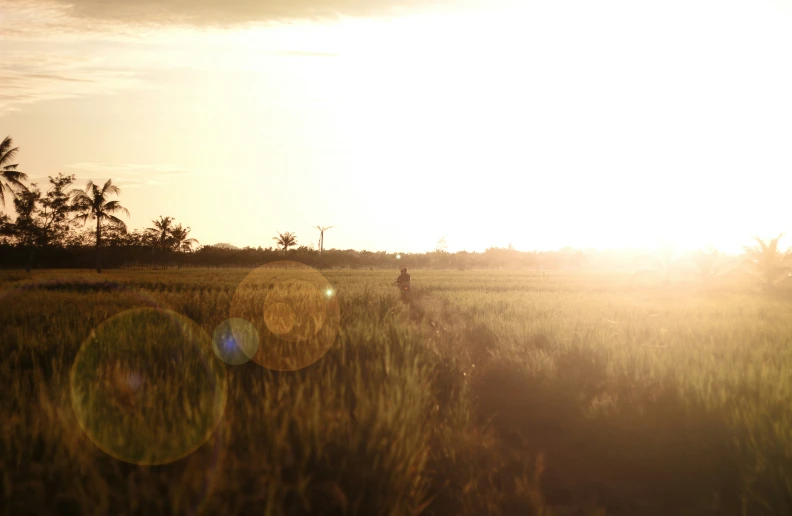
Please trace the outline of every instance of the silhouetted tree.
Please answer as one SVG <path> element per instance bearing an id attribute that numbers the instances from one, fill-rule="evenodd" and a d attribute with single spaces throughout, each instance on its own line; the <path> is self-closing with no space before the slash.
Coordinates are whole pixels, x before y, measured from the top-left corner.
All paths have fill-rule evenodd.
<path id="1" fill-rule="evenodd" d="M 18 192 L 13 201 L 14 207 L 17 214 L 17 218 L 13 225 L 12 233 L 19 245 L 27 249 L 28 256 L 25 267 L 27 272 L 31 269 L 36 246 L 41 244 L 44 233 L 43 228 L 38 224 L 37 215 L 37 204 L 40 200 L 41 194 L 35 184 L 31 188 Z"/>
<path id="2" fill-rule="evenodd" d="M 189 234 L 192 228 L 183 228 L 181 224 L 171 228 L 170 233 L 174 250 L 184 252 L 192 252 L 192 245 L 197 244 L 198 240 L 194 238 L 189 238 Z"/>
<path id="3" fill-rule="evenodd" d="M 325 227 L 321 226 L 316 226 L 316 229 L 320 230 L 319 250 L 320 268 L 324 267 L 323 266 L 323 250 L 324 236 L 324 232 L 334 227 L 330 226 Z"/>
<path id="4" fill-rule="evenodd" d="M 74 205 L 70 202 L 72 197 L 71 190 L 66 190 L 74 183 L 75 175 L 66 176 L 59 173 L 57 177 L 49 176 L 50 187 L 45 196 L 41 197 L 39 203 L 41 208 L 39 213 L 43 235 L 43 245 L 62 244 L 71 229 L 69 223 L 69 214 L 74 211 Z"/>
<path id="5" fill-rule="evenodd" d="M 171 246 L 168 240 L 171 235 L 172 226 L 174 219 L 169 216 L 160 216 L 159 219 L 151 221 L 155 227 L 146 229 L 155 239 L 158 247 L 163 250 Z"/>
<path id="6" fill-rule="evenodd" d="M 787 264 L 789 260 L 789 253 L 785 253 L 781 252 L 778 246 L 780 240 L 784 234 L 781 234 L 765 243 L 760 237 L 753 237 L 757 244 L 756 246 L 745 246 L 746 260 L 743 262 L 748 268 L 752 274 L 760 278 L 766 287 L 771 288 L 781 279 L 789 276 L 790 268 Z"/>
<path id="7" fill-rule="evenodd" d="M 110 201 L 106 200 L 110 194 L 120 195 L 120 188 L 111 184 L 113 180 L 109 179 L 101 188 L 89 180 L 84 190 L 76 189 L 73 193 L 75 211 L 81 213 L 72 220 L 81 221 L 86 224 L 88 220 L 96 220 L 95 244 L 97 273 L 101 273 L 100 252 L 102 223 L 107 222 L 126 228 L 125 223 L 112 214 L 121 212 L 129 216 L 129 211 L 116 200 Z"/>
<path id="8" fill-rule="evenodd" d="M 20 181 L 27 180 L 27 174 L 17 170 L 18 164 L 12 164 L 11 162 L 19 149 L 12 147 L 13 143 L 11 137 L 6 137 L 0 144 L 0 201 L 5 206 L 5 193 L 8 192 L 15 198 L 17 191 L 27 191 L 26 186 Z"/>
<path id="9" fill-rule="evenodd" d="M 283 254 L 285 257 L 289 247 L 297 245 L 297 238 L 295 233 L 289 232 L 282 233 L 278 232 L 278 236 L 273 238 L 279 246 L 283 247 Z"/>

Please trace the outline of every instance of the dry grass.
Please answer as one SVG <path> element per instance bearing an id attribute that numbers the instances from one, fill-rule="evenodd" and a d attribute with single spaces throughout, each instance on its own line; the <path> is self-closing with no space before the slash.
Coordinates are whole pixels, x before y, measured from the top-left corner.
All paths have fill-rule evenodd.
<path id="1" fill-rule="evenodd" d="M 73 272 L 4 273 L 0 278 L 1 400 L 0 470 L 4 471 L 0 504 L 14 514 L 82 513 L 331 514 L 506 514 L 790 514 L 792 507 L 792 305 L 786 292 L 765 293 L 725 280 L 703 287 L 694 283 L 640 284 L 628 276 L 547 275 L 510 272 L 415 272 L 412 304 L 402 303 L 388 273 L 327 271 L 339 312 L 336 337 L 324 358 L 298 371 L 269 371 L 254 361 L 231 367 L 214 358 L 210 335 L 234 310 L 234 294 L 249 270 L 157 272 L 109 271 L 101 275 Z M 127 311 L 146 307 L 169 310 L 193 320 L 188 340 L 167 336 L 154 316 L 134 321 Z M 198 450 L 170 463 L 212 424 L 220 390 L 226 403 L 216 430 Z M 113 317 L 119 324 L 92 349 L 82 345 L 101 323 Z M 169 462 L 158 466 L 130 465 L 100 450 L 88 436 L 135 463 Z M 275 311 L 248 313 L 260 334 Z M 77 378 L 81 395 L 75 412 L 69 383 Z M 262 297 L 275 289 L 268 284 L 256 286 Z"/>

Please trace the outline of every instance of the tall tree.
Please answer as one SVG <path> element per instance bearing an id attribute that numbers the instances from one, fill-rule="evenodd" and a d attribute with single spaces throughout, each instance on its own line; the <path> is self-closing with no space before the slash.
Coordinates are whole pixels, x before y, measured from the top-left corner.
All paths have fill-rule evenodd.
<path id="1" fill-rule="evenodd" d="M 69 214 L 75 209 L 71 202 L 72 195 L 71 190 L 66 190 L 74 183 L 75 175 L 66 176 L 60 173 L 55 177 L 49 176 L 50 188 L 39 202 L 41 208 L 39 212 L 41 226 L 43 234 L 43 245 L 63 244 L 70 230 L 69 221 Z"/>
<path id="2" fill-rule="evenodd" d="M 18 148 L 12 147 L 13 143 L 11 137 L 5 137 L 0 144 L 0 201 L 5 206 L 5 193 L 8 192 L 15 198 L 18 191 L 26 191 L 27 189 L 22 181 L 27 179 L 27 174 L 17 170 L 18 164 L 11 164 L 11 162 L 18 151 Z"/>
<path id="3" fill-rule="evenodd" d="M 151 221 L 155 226 L 146 230 L 156 237 L 158 247 L 162 250 L 170 246 L 169 239 L 171 237 L 174 219 L 169 216 L 161 216 L 156 220 Z"/>
<path id="4" fill-rule="evenodd" d="M 283 252 L 285 257 L 289 247 L 297 245 L 297 237 L 295 233 L 289 232 L 282 233 L 278 232 L 278 236 L 273 238 L 279 246 L 283 247 L 284 251 Z"/>
<path id="5" fill-rule="evenodd" d="M 325 227 L 321 226 L 315 226 L 320 232 L 319 248 L 320 268 L 322 268 L 323 264 L 323 250 L 324 236 L 324 232 L 328 230 L 333 228 L 333 226 L 329 226 Z"/>
<path id="6" fill-rule="evenodd" d="M 170 230 L 170 233 L 173 247 L 176 251 L 187 252 L 191 252 L 193 245 L 198 243 L 198 240 L 194 238 L 189 238 L 189 234 L 191 231 L 190 227 L 183 228 L 181 224 L 178 224 Z"/>
<path id="7" fill-rule="evenodd" d="M 753 246 L 745 246 L 746 259 L 743 263 L 748 266 L 749 270 L 756 276 L 760 278 L 766 287 L 771 288 L 781 279 L 788 276 L 792 269 L 788 266 L 790 259 L 790 254 L 782 252 L 779 248 L 779 242 L 784 234 L 779 234 L 778 236 L 766 242 L 758 237 L 753 237 L 757 245 Z"/>
<path id="8" fill-rule="evenodd" d="M 121 205 L 118 200 L 109 201 L 108 198 L 111 194 L 120 195 L 120 188 L 111 184 L 113 180 L 109 179 L 101 188 L 89 180 L 84 190 L 76 189 L 73 192 L 75 211 L 80 212 L 73 220 L 82 221 L 84 225 L 90 220 L 96 220 L 95 243 L 97 273 L 101 273 L 100 250 L 102 225 L 107 222 L 122 227 L 126 227 L 125 223 L 112 214 L 121 212 L 129 216 L 129 211 Z"/>
<path id="9" fill-rule="evenodd" d="M 41 198 L 41 193 L 34 183 L 31 188 L 24 191 L 18 192 L 13 201 L 14 206 L 17 216 L 13 226 L 13 234 L 18 245 L 22 246 L 31 250 L 27 267 L 29 271 L 32 258 L 32 250 L 43 241 L 43 232 L 38 215 L 38 204 Z"/>

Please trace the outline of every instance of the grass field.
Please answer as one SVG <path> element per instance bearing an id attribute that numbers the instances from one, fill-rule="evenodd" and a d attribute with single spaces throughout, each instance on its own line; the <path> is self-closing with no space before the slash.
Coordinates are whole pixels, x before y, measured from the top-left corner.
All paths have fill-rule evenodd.
<path id="1" fill-rule="evenodd" d="M 233 316 L 273 318 L 280 312 L 261 310 L 281 277 L 250 282 L 249 270 L 123 271 L 101 273 L 46 271 L 0 273 L 1 415 L 0 468 L 3 474 L 0 504 L 8 514 L 84 513 L 451 515 L 504 514 L 693 514 L 732 515 L 792 514 L 792 297 L 783 292 L 765 293 L 741 284 L 637 284 L 625 275 L 466 271 L 462 272 L 414 271 L 412 300 L 405 305 L 392 285 L 396 274 L 390 271 L 327 271 L 327 315 L 317 315 L 317 304 L 298 317 L 315 317 L 281 349 L 260 321 L 250 321 L 262 337 L 258 355 L 243 365 L 225 365 L 213 352 L 212 337 L 219 324 Z M 319 341 L 297 338 L 303 329 Z"/>

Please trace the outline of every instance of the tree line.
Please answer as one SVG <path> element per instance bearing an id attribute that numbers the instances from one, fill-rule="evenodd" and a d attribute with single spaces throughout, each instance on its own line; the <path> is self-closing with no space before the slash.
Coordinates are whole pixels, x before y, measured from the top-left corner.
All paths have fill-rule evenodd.
<path id="1" fill-rule="evenodd" d="M 121 191 L 110 179 L 101 185 L 88 181 L 84 188 L 77 188 L 74 175 L 49 176 L 46 192 L 36 184 L 26 184 L 27 176 L 13 161 L 19 151 L 9 136 L 0 143 L 0 207 L 5 207 L 8 199 L 12 201 L 16 214 L 15 220 L 0 211 L 0 267 L 17 268 L 95 267 L 98 273 L 103 267 L 254 267 L 277 260 L 288 259 L 319 267 L 363 269 L 407 267 L 452 269 L 495 268 L 552 270 L 561 268 L 580 269 L 592 265 L 592 254 L 573 248 L 544 252 L 520 252 L 509 246 L 505 248 L 492 247 L 482 253 L 448 252 L 445 239 L 441 238 L 435 250 L 424 253 L 394 253 L 331 249 L 324 250 L 324 232 L 332 228 L 319 226 L 320 240 L 318 248 L 299 244 L 297 235 L 291 231 L 279 232 L 273 238 L 276 247 L 238 248 L 229 244 L 203 245 L 190 236 L 191 228 L 178 223 L 171 216 L 159 216 L 148 228 L 130 231 L 121 216 L 129 217 L 129 211 L 118 201 Z M 783 235 L 767 241 L 756 238 L 739 259 L 729 258 L 714 249 L 702 250 L 685 259 L 686 263 L 704 282 L 728 268 L 737 268 L 753 274 L 768 286 L 790 277 L 792 254 L 781 250 L 779 243 Z M 673 268 L 681 259 L 665 249 L 659 254 L 640 257 L 644 261 L 639 266 L 662 274 L 668 282 Z M 634 260 L 622 266 L 636 268 Z M 611 257 L 611 263 L 618 263 L 618 259 Z"/>
<path id="2" fill-rule="evenodd" d="M 446 253 L 444 246 L 428 253 L 393 253 L 330 249 L 324 250 L 324 233 L 332 227 L 316 226 L 320 233 L 319 249 L 299 244 L 294 232 L 280 232 L 273 238 L 276 247 L 240 249 L 228 244 L 200 246 L 198 241 L 190 236 L 191 228 L 176 223 L 172 216 L 159 216 L 147 229 L 130 231 L 121 216 L 129 217 L 129 212 L 117 198 L 122 192 L 110 179 L 101 185 L 88 181 L 84 189 L 75 187 L 75 175 L 49 176 L 46 191 L 42 191 L 37 184 L 25 184 L 28 178 L 13 161 L 18 151 L 9 136 L 0 145 L 0 204 L 6 206 L 6 194 L 11 198 L 16 214 L 14 221 L 6 214 L 0 213 L 0 267 L 80 267 L 94 266 L 99 273 L 103 266 L 116 267 L 152 266 L 173 267 L 189 266 L 206 267 L 235 266 L 250 267 L 286 258 L 321 267 L 350 268 L 392 268 L 398 266 L 425 268 L 434 267 L 459 269 L 508 265 L 500 249 L 494 248 L 484 253 Z M 534 253 L 524 255 L 522 262 L 529 258 L 532 264 L 551 268 L 565 261 L 551 253 Z"/>

